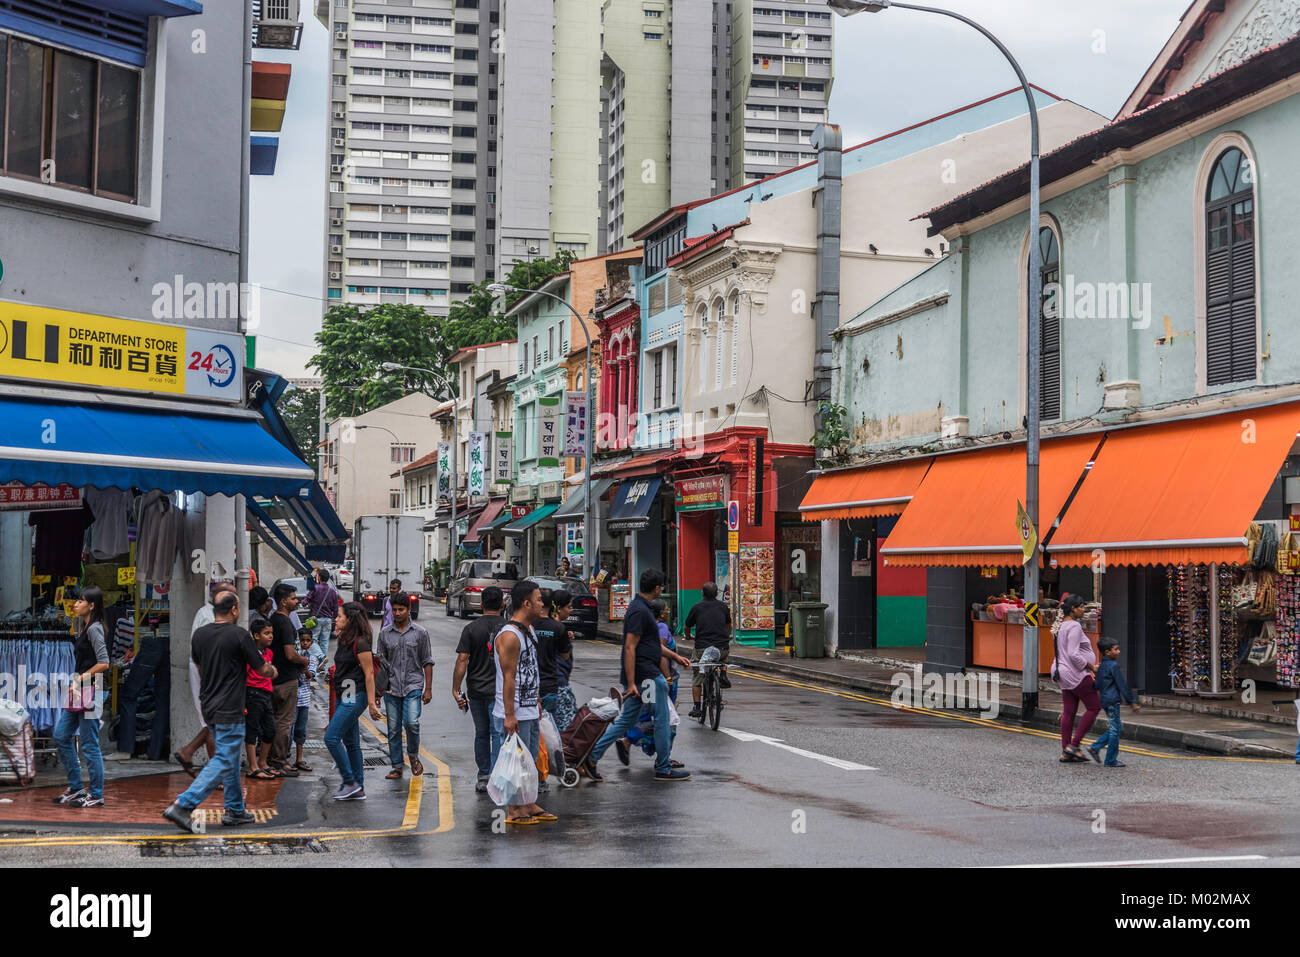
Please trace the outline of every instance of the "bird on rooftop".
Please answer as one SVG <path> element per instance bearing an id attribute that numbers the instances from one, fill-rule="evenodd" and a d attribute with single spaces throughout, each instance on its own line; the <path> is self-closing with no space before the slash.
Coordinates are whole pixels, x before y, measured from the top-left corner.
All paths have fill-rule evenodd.
<path id="1" fill-rule="evenodd" d="M 878 254 L 878 248 L 873 244 L 869 244 L 868 249 L 873 254 Z"/>
<path id="2" fill-rule="evenodd" d="M 927 247 L 924 251 L 925 254 L 930 257 L 934 257 L 935 255 L 934 251 Z"/>

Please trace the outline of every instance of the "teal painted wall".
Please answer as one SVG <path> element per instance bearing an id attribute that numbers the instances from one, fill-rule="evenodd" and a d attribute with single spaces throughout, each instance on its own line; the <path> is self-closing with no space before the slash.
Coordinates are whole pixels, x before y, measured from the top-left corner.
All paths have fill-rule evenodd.
<path id="1" fill-rule="evenodd" d="M 879 596 L 877 600 L 877 647 L 924 647 L 926 635 L 926 598 L 922 596 L 916 597 L 899 597 Z"/>

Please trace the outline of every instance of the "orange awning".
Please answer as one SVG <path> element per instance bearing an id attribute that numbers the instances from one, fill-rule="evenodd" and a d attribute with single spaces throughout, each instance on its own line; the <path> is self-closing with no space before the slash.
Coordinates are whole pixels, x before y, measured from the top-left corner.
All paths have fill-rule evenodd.
<path id="1" fill-rule="evenodd" d="M 799 508 L 803 520 L 807 522 L 824 520 L 890 516 L 901 514 L 930 466 L 932 458 L 925 458 L 830 472 L 816 477 Z"/>
<path id="2" fill-rule="evenodd" d="M 1025 446 L 1021 444 L 937 457 L 880 552 L 888 565 L 937 566 L 1018 566 L 1024 563 L 1017 530 L 1017 504 L 1025 498 L 1026 474 Z M 1101 439 L 1096 435 L 1047 440 L 1041 445 L 1039 529 L 1050 528 L 1083 474 Z"/>
<path id="3" fill-rule="evenodd" d="M 1300 402 L 1270 407 L 1118 430 L 1109 434 L 1088 476 L 1048 546 L 1049 555 L 1062 565 L 1090 565 L 1102 557 L 1107 565 L 1207 563 L 1246 563 L 1245 535 L 1300 432 Z"/>

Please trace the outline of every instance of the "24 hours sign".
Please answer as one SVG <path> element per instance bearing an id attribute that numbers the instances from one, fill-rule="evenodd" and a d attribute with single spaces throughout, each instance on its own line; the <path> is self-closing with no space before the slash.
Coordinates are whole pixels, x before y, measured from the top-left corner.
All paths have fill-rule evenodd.
<path id="1" fill-rule="evenodd" d="M 0 376 L 29 380 L 237 401 L 241 394 L 244 343 L 241 335 L 93 315 L 0 301 Z"/>

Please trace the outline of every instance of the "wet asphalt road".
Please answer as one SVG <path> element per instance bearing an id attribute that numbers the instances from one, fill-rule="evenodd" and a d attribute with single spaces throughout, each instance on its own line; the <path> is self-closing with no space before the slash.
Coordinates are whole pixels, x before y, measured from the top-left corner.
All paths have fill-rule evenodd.
<path id="1" fill-rule="evenodd" d="M 450 769 L 443 775 L 427 756 L 422 793 L 412 794 L 410 780 L 386 782 L 386 768 L 368 768 L 366 803 L 336 804 L 328 799 L 339 781 L 323 750 L 312 753 L 317 772 L 284 786 L 278 827 L 260 829 L 270 840 L 188 842 L 169 840 L 152 847 L 87 841 L 52 846 L 47 835 L 12 834 L 0 848 L 0 863 L 15 865 L 183 866 L 624 865 L 743 865 L 972 866 L 1137 861 L 1262 855 L 1263 861 L 1222 861 L 1223 866 L 1293 864 L 1300 860 L 1300 838 L 1295 829 L 1300 768 L 1291 763 L 1216 759 L 1171 751 L 1125 754 L 1126 769 L 1058 764 L 1059 747 L 1050 737 L 989 728 L 953 717 L 902 712 L 846 692 L 793 685 L 780 677 L 734 670 L 721 725 L 741 736 L 711 731 L 687 719 L 689 680 L 683 681 L 683 723 L 673 752 L 694 775 L 688 782 L 654 783 L 651 759 L 634 751 L 630 768 L 622 768 L 612 748 L 600 764 L 605 780 L 565 790 L 554 781 L 538 802 L 561 817 L 559 823 L 502 831 L 489 798 L 475 793 L 471 719 L 456 708 L 449 693 L 455 643 L 462 625 L 434 606 L 422 621 L 435 640 L 435 696 L 422 718 L 423 750 Z M 576 646 L 574 682 L 580 703 L 607 690 L 617 674 L 617 647 L 584 641 Z M 742 735 L 777 738 L 782 746 Z M 346 837 L 355 828 L 373 833 Z"/>

